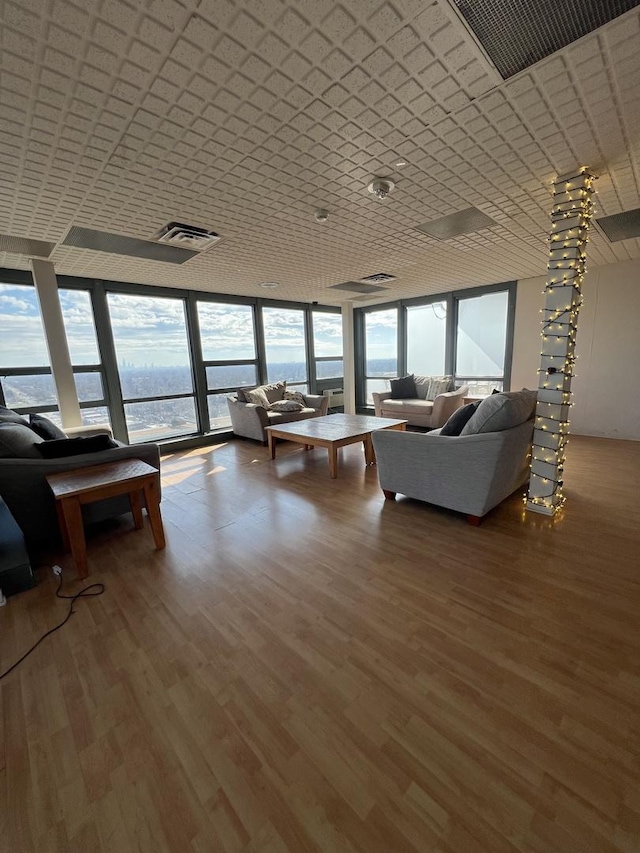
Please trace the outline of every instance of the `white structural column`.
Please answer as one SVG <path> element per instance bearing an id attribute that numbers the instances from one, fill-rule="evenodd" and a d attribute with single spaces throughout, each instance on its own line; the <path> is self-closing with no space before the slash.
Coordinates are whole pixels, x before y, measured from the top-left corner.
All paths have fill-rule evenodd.
<path id="1" fill-rule="evenodd" d="M 552 516 L 563 503 L 563 468 L 569 429 L 569 408 L 571 404 L 571 383 L 573 374 L 578 314 L 582 299 L 581 289 L 586 267 L 586 243 L 591 214 L 594 177 L 585 166 L 575 172 L 557 178 L 555 182 L 549 250 L 548 276 L 545 291 L 545 305 L 543 309 L 541 360 L 532 453 L 531 474 L 526 504 L 527 509 Z"/>
<path id="2" fill-rule="evenodd" d="M 354 311 L 352 303 L 343 303 L 342 309 L 343 351 L 343 377 L 344 399 L 344 413 L 354 414 L 356 409 L 355 402 L 355 355 L 354 332 Z"/>
<path id="3" fill-rule="evenodd" d="M 82 426 L 82 422 L 59 297 L 57 281 L 53 264 L 47 261 L 33 259 L 31 263 L 34 281 L 38 297 L 49 355 L 62 423 L 65 429 Z"/>

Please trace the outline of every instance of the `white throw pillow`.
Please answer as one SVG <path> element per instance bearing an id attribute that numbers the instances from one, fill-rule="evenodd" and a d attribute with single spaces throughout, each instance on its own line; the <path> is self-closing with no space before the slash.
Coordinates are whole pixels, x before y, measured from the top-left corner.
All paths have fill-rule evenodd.
<path id="1" fill-rule="evenodd" d="M 285 400 L 295 401 L 300 404 L 302 408 L 306 407 L 306 401 L 304 396 L 301 392 L 294 390 L 285 390 L 284 395 Z"/>
<path id="2" fill-rule="evenodd" d="M 450 389 L 452 378 L 451 376 L 444 376 L 442 377 L 432 377 L 430 381 L 427 399 L 433 402 L 439 394 L 447 393 Z"/>
<path id="3" fill-rule="evenodd" d="M 269 409 L 271 405 L 262 387 L 259 388 L 248 390 L 244 392 L 246 398 L 253 404 L 261 406 L 267 410 Z"/>

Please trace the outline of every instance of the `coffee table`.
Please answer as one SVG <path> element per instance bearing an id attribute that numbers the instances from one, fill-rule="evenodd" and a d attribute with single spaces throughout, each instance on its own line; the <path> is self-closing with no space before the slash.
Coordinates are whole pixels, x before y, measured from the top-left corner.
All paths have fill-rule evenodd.
<path id="1" fill-rule="evenodd" d="M 156 548 L 161 549 L 165 547 L 164 533 L 159 503 L 158 470 L 140 459 L 127 459 L 68 471 L 48 476 L 47 480 L 55 498 L 59 524 L 64 546 L 72 553 L 79 578 L 88 577 L 88 566 L 81 505 L 128 493 L 136 530 L 143 527 L 142 500 L 143 494 Z"/>
<path id="2" fill-rule="evenodd" d="M 407 421 L 369 416 L 335 413 L 331 415 L 316 417 L 301 421 L 266 427 L 269 449 L 273 460 L 276 456 L 276 439 L 280 438 L 303 444 L 306 450 L 318 446 L 327 448 L 331 479 L 336 479 L 338 469 L 337 452 L 340 447 L 362 441 L 365 449 L 365 461 L 367 465 L 375 464 L 375 456 L 371 436 L 372 432 L 381 429 L 405 430 Z"/>

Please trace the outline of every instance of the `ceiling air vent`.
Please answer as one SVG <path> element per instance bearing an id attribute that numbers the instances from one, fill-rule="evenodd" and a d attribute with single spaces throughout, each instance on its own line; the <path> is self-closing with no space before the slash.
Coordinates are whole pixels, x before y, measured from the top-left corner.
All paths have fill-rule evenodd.
<path id="1" fill-rule="evenodd" d="M 198 227 L 178 222 L 170 222 L 165 226 L 155 235 L 155 239 L 159 242 L 192 250 L 202 252 L 221 240 L 220 235 L 213 231 Z"/>
<path id="2" fill-rule="evenodd" d="M 383 273 L 377 273 L 365 277 L 360 281 L 364 282 L 379 283 L 384 283 L 393 281 L 397 278 L 391 274 Z"/>
<path id="3" fill-rule="evenodd" d="M 439 240 L 445 240 L 497 225 L 495 221 L 478 209 L 472 207 L 415 227 L 420 231 Z"/>
<path id="4" fill-rule="evenodd" d="M 597 224 L 611 243 L 617 241 L 640 237 L 640 208 L 596 219 Z"/>
<path id="5" fill-rule="evenodd" d="M 72 226 L 61 245 L 142 259 L 177 264 L 181 264 L 196 256 L 197 252 L 189 249 L 170 245 L 163 245 L 156 242 L 76 226 Z"/>
<path id="6" fill-rule="evenodd" d="M 639 0 L 541 0 L 454 0 L 455 5 L 504 79 L 509 78 L 637 6 Z M 630 29 L 634 25 L 629 21 Z"/>
<path id="7" fill-rule="evenodd" d="M 55 243 L 46 241 L 0 234 L 0 252 L 5 252 L 33 257 L 44 258 L 48 258 L 55 247 Z"/>
<path id="8" fill-rule="evenodd" d="M 387 288 L 381 287 L 375 284 L 355 281 L 349 281 L 343 283 L 331 286 L 327 289 L 334 289 L 348 291 L 363 294 L 368 294 L 389 289 Z"/>

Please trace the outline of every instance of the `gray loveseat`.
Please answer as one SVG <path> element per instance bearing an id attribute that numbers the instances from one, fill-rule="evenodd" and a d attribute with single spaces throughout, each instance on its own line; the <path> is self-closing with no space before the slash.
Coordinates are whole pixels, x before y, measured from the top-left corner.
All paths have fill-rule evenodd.
<path id="1" fill-rule="evenodd" d="M 286 383 L 282 382 L 264 386 L 246 392 L 240 391 L 227 397 L 233 433 L 239 436 L 257 440 L 266 445 L 267 441 L 265 427 L 327 415 L 329 398 L 319 395 L 302 394 L 301 408 L 297 411 L 277 411 L 270 408 L 271 405 L 285 399 Z M 245 394 L 253 395 L 262 390 L 266 399 L 262 405 L 246 399 Z"/>
<path id="2" fill-rule="evenodd" d="M 440 429 L 427 434 L 381 430 L 373 432 L 373 442 L 376 455 L 379 481 L 386 498 L 393 501 L 397 493 L 467 514 L 470 523 L 475 524 L 493 508 L 525 483 L 529 476 L 529 459 L 533 430 L 533 418 L 536 392 L 524 391 L 493 395 L 483 401 L 460 435 L 440 435 Z"/>
<path id="3" fill-rule="evenodd" d="M 3 442 L 3 455 L 0 459 L 0 496 L 5 502 L 11 514 L 23 532 L 27 546 L 30 550 L 49 540 L 61 541 L 54 499 L 45 477 L 52 474 L 125 459 L 140 459 L 160 470 L 159 447 L 154 444 L 126 445 L 115 442 L 117 446 L 101 451 L 60 458 L 42 458 L 33 445 L 26 451 L 25 456 L 7 456 L 7 442 Z M 120 496 L 82 506 L 83 516 L 86 523 L 104 520 L 130 511 L 129 496 Z M 12 423 L 25 424 L 25 420 L 9 410 L 4 410 L 0 423 L 11 423 L 11 414 L 16 415 Z M 43 440 L 35 434 L 34 439 L 36 445 Z M 158 488 L 160 485 L 160 478 L 158 473 Z"/>

